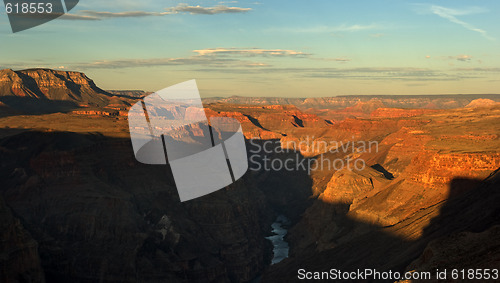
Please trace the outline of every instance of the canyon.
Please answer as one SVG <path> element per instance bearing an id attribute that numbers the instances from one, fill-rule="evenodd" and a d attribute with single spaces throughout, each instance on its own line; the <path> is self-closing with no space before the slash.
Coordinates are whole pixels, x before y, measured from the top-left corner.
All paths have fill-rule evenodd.
<path id="1" fill-rule="evenodd" d="M 33 69 L 20 71 L 0 70 L 0 215 L 1 221 L 0 278 L 2 282 L 221 282 L 294 282 L 298 267 L 313 270 L 372 268 L 403 271 L 448 268 L 498 267 L 500 252 L 498 247 L 500 155 L 500 95 L 354 96 L 313 98 L 232 97 L 203 99 L 206 116 L 233 117 L 241 123 L 247 143 L 247 153 L 284 161 L 296 157 L 317 166 L 321 160 L 363 161 L 366 166 L 353 170 L 316 166 L 314 170 L 249 170 L 242 179 L 223 189 L 192 201 L 180 203 L 169 166 L 144 165 L 135 160 L 128 130 L 127 111 L 132 104 L 148 93 L 140 91 L 104 91 L 83 73 Z M 290 220 L 284 240 L 290 245 L 288 257 L 272 265 L 273 245 L 265 238 L 272 235 L 271 226 L 280 214 Z M 362 150 L 334 150 L 353 141 L 373 142 Z M 270 144 L 269 152 L 255 149 Z"/>

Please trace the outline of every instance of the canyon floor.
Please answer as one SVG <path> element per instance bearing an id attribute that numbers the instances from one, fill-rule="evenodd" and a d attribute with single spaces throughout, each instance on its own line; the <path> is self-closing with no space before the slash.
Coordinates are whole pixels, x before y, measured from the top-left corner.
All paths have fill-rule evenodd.
<path id="1" fill-rule="evenodd" d="M 35 69 L 22 71 L 0 70 L 0 253 L 0 282 L 211 282 L 295 282 L 298 269 L 322 272 L 333 268 L 347 271 L 367 268 L 398 271 L 433 271 L 437 269 L 496 268 L 500 267 L 500 171 L 500 95 L 386 96 L 352 96 L 299 99 L 291 98 L 212 98 L 203 100 L 207 116 L 233 117 L 242 124 L 250 160 L 303 160 L 314 169 L 249 170 L 238 182 L 216 192 L 188 202 L 180 202 L 169 166 L 140 164 L 135 159 L 130 140 L 127 110 L 144 92 L 103 91 L 82 73 Z M 277 215 L 284 215 L 291 222 L 285 239 L 290 247 L 289 257 L 271 266 L 272 244 L 267 240 Z M 363 168 L 332 167 L 334 160 L 352 165 L 363 160 Z M 365 142 L 365 147 L 351 147 L 357 142 Z"/>

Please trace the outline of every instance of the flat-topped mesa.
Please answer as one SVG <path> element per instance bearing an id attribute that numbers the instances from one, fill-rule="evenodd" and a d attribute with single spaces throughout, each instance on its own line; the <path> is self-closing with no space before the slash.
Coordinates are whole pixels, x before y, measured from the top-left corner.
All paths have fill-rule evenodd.
<path id="1" fill-rule="evenodd" d="M 89 85 L 93 87 L 97 87 L 96 86 L 93 81 L 87 77 L 84 73 L 72 71 L 63 71 L 48 69 L 35 68 L 33 69 L 29 69 L 17 71 L 19 73 L 25 74 L 38 81 L 60 81 L 64 80 L 69 81 L 82 85 Z"/>
<path id="2" fill-rule="evenodd" d="M 31 69 L 16 71 L 9 69 L 0 70 L 0 98 L 10 97 L 11 98 L 24 98 L 55 101 L 62 101 L 71 102 L 83 106 L 91 105 L 98 106 L 104 106 L 108 104 L 110 96 L 107 92 L 97 87 L 95 83 L 83 73 L 68 71 L 59 71 L 48 69 Z M 18 104 L 20 105 L 10 105 L 14 107 L 22 108 L 22 101 L 16 100 L 6 104 Z"/>

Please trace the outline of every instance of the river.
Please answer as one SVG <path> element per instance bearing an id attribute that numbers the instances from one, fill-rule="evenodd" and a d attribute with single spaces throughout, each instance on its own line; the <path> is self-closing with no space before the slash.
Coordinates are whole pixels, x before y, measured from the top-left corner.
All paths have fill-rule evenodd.
<path id="1" fill-rule="evenodd" d="M 279 215 L 276 220 L 271 226 L 273 235 L 265 238 L 272 242 L 273 246 L 273 251 L 274 255 L 271 264 L 275 264 L 279 262 L 288 257 L 289 249 L 289 245 L 284 239 L 287 232 L 286 226 L 290 225 L 290 221 L 283 215 Z"/>

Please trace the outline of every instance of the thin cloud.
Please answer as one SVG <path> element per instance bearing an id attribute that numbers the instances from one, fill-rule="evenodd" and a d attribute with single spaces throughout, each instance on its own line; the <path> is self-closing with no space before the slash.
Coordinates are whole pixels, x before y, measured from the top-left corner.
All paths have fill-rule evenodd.
<path id="1" fill-rule="evenodd" d="M 247 48 L 246 48 L 207 48 L 209 49 L 194 50 L 192 51 L 201 56 L 228 56 L 232 55 L 251 56 L 274 57 L 286 57 L 284 56 L 293 57 L 307 57 L 311 55 L 310 53 L 306 53 L 299 51 L 292 50 L 274 49 Z"/>
<path id="2" fill-rule="evenodd" d="M 98 17 L 88 15 L 76 14 L 72 14 L 66 13 L 61 16 L 60 19 L 67 20 L 80 20 L 89 21 L 93 21 L 102 20 Z"/>
<path id="3" fill-rule="evenodd" d="M 165 10 L 176 13 L 181 12 L 187 12 L 191 14 L 201 14 L 210 15 L 226 13 L 244 13 L 252 10 L 251 8 L 231 7 L 226 6 L 222 5 L 211 7 L 203 7 L 198 5 L 196 6 L 190 6 L 184 3 L 180 3 L 175 7 L 169 8 Z"/>
<path id="4" fill-rule="evenodd" d="M 175 65 L 201 65 L 214 66 L 214 67 L 218 65 L 222 66 L 226 66 L 232 63 L 240 60 L 230 59 L 214 59 L 202 58 L 198 56 L 192 56 L 194 57 L 182 58 L 162 58 L 140 59 L 133 59 L 111 60 L 104 60 L 96 61 L 88 63 L 81 63 L 74 66 L 74 67 L 84 69 L 95 69 L 108 68 L 112 69 L 117 68 L 142 67 L 164 66 Z"/>
<path id="5" fill-rule="evenodd" d="M 490 67 L 476 67 L 474 68 L 456 68 L 453 70 L 458 71 L 462 71 L 479 72 L 500 72 L 500 68 Z"/>
<path id="6" fill-rule="evenodd" d="M 266 58 L 294 58 L 298 59 L 303 58 L 310 60 L 334 61 L 342 63 L 350 61 L 348 58 L 320 58 L 312 57 L 312 54 L 294 50 L 278 49 L 244 48 L 212 48 L 193 50 L 194 55 L 189 57 L 181 58 L 162 58 L 138 59 L 103 60 L 86 63 L 82 63 L 71 66 L 79 69 L 102 68 L 117 68 L 140 67 L 162 66 L 183 65 L 194 65 L 217 68 L 218 69 L 223 68 L 229 70 L 243 68 L 256 68 L 263 67 L 268 68 L 272 66 L 266 62 L 255 62 L 246 59 L 249 58 L 259 57 Z"/>
<path id="7" fill-rule="evenodd" d="M 471 62 L 474 57 L 471 55 L 463 54 L 459 54 L 461 55 L 444 56 L 434 57 L 435 59 L 442 60 L 455 60 L 463 62 Z M 433 58 L 429 55 L 426 55 L 425 57 L 426 59 L 430 59 Z"/>
<path id="8" fill-rule="evenodd" d="M 295 50 L 283 49 L 272 49 L 250 48 L 236 48 L 210 48 L 198 50 L 192 50 L 200 56 L 227 57 L 233 57 L 237 56 L 244 57 L 279 57 L 302 58 L 306 58 L 311 60 L 326 61 L 332 61 L 345 63 L 351 61 L 351 59 L 343 57 L 331 58 L 323 58 L 313 57 L 313 54 Z"/>
<path id="9" fill-rule="evenodd" d="M 163 16 L 182 13 L 209 15 L 229 13 L 244 13 L 252 10 L 251 8 L 231 7 L 223 5 L 214 6 L 212 7 L 192 6 L 182 3 L 174 7 L 166 8 L 164 12 L 131 11 L 117 12 L 98 11 L 86 10 L 81 11 L 77 14 L 66 14 L 61 17 L 62 19 L 71 20 L 97 20 L 113 18 L 136 18 L 140 17 Z"/>
<path id="10" fill-rule="evenodd" d="M 260 63 L 260 62 L 258 63 L 249 63 L 244 65 L 244 66 L 249 67 L 270 67 L 271 65 L 264 63 Z"/>
<path id="11" fill-rule="evenodd" d="M 223 69 L 207 68 L 195 70 L 202 72 L 215 72 L 237 74 L 254 74 L 252 75 L 267 74 L 290 73 L 302 78 L 337 79 L 366 80 L 397 81 L 419 82 L 422 81 L 457 81 L 467 79 L 479 78 L 479 76 L 468 75 L 453 73 L 447 73 L 442 71 L 423 68 L 402 67 L 386 68 L 367 67 L 363 68 L 282 68 L 267 67 L 269 68 L 257 68 L 253 69 L 247 68 L 231 68 Z"/>
<path id="12" fill-rule="evenodd" d="M 122 18 L 139 17 L 158 16 L 162 16 L 166 15 L 173 14 L 172 12 L 152 12 L 138 11 L 116 12 L 100 12 L 96 11 L 85 10 L 80 12 L 88 16 L 98 18 L 98 19 L 105 18 Z"/>
<path id="13" fill-rule="evenodd" d="M 468 55 L 460 55 L 456 56 L 451 56 L 450 60 L 451 59 L 455 59 L 459 61 L 465 62 L 466 61 L 470 61 L 472 58 L 472 56 Z"/>
<path id="14" fill-rule="evenodd" d="M 471 24 L 461 20 L 456 17 L 466 15 L 482 13 L 487 12 L 487 10 L 483 8 L 479 7 L 470 7 L 466 9 L 454 9 L 436 5 L 431 5 L 429 6 L 421 4 L 416 6 L 420 8 L 422 7 L 426 7 L 430 13 L 434 14 L 451 22 L 459 25 L 468 30 L 473 31 L 478 33 L 485 38 L 490 40 L 494 40 L 494 38 L 488 35 L 488 33 L 484 30 L 476 27 Z M 418 12 L 422 12 L 422 9 L 418 9 Z"/>
<path id="15" fill-rule="evenodd" d="M 312 57 L 309 59 L 313 60 L 322 61 L 328 61 L 344 63 L 350 62 L 351 60 L 352 59 L 343 57 L 331 58 L 320 58 Z"/>

